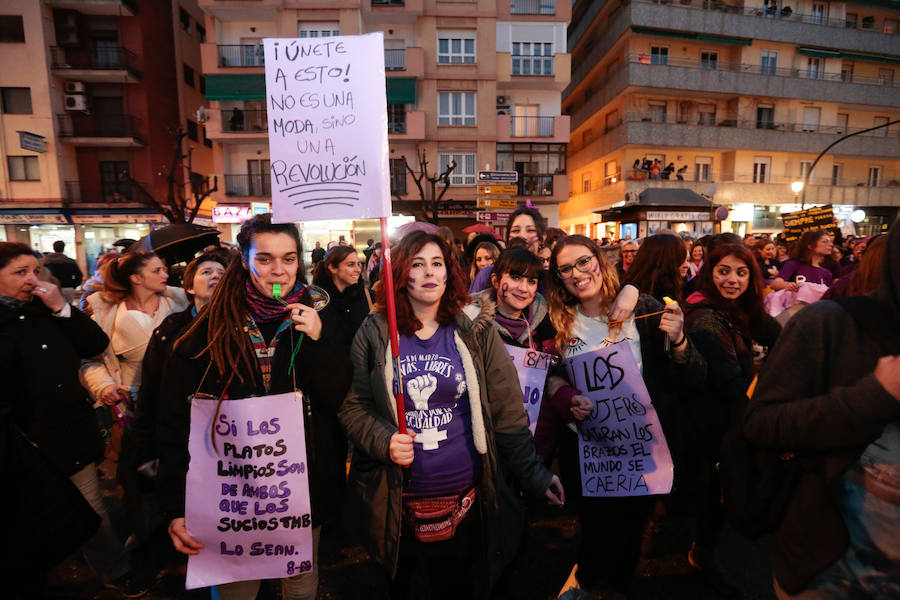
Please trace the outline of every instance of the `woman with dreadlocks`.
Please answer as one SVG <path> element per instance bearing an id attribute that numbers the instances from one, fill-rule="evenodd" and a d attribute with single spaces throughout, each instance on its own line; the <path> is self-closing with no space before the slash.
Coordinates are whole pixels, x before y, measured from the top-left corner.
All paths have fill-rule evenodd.
<path id="1" fill-rule="evenodd" d="M 223 400 L 286 393 L 298 388 L 303 390 L 313 529 L 313 570 L 307 574 L 281 579 L 284 599 L 315 599 L 317 586 L 317 550 L 321 525 L 336 518 L 340 506 L 346 448 L 341 445 L 336 414 L 350 383 L 349 363 L 334 359 L 349 352 L 339 339 L 334 313 L 329 306 L 319 313 L 313 307 L 301 264 L 302 248 L 297 228 L 292 224 L 273 224 L 268 213 L 246 221 L 237 238 L 240 254 L 233 258 L 207 305 L 184 334 L 176 342 L 164 372 L 159 396 L 165 403 L 160 408 L 158 435 L 160 462 L 158 480 L 159 500 L 169 520 L 169 534 L 176 549 L 185 554 L 197 554 L 204 547 L 188 533 L 185 521 L 185 482 L 189 461 L 190 395 L 206 394 Z M 221 600 L 255 599 L 260 581 L 242 581 L 218 586 Z M 282 289 L 284 303 L 278 300 L 274 291 L 276 284 Z M 299 339 L 299 354 L 291 357 Z"/>

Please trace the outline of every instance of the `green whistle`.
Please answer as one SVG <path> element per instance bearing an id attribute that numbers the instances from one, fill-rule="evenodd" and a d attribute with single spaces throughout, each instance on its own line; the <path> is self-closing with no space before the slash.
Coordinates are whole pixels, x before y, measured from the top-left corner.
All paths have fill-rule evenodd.
<path id="1" fill-rule="evenodd" d="M 277 299 L 280 298 L 281 294 L 281 284 L 275 283 L 277 284 L 273 284 L 273 297 Z"/>

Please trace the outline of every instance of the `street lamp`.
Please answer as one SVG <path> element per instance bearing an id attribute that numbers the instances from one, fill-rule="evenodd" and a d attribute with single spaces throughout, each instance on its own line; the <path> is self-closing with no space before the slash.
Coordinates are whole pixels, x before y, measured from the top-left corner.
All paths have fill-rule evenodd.
<path id="1" fill-rule="evenodd" d="M 791 189 L 794 193 L 795 203 L 796 205 L 798 198 L 799 194 L 803 191 L 804 187 L 804 182 L 799 180 L 791 183 Z M 805 207 L 801 204 L 801 210 Z"/>

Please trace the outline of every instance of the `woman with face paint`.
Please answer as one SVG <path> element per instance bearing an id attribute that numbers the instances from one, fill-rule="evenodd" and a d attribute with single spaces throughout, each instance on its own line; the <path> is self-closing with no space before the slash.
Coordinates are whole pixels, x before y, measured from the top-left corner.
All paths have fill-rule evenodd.
<path id="1" fill-rule="evenodd" d="M 692 437 L 696 460 L 692 467 L 691 504 L 697 511 L 697 530 L 689 555 L 689 563 L 701 573 L 708 584 L 724 597 L 736 597 L 737 590 L 715 560 L 715 544 L 724 523 L 721 501 L 721 491 L 716 465 L 719 459 L 719 451 L 725 431 L 739 422 L 747 401 L 746 392 L 755 374 L 753 342 L 768 347 L 773 346 L 781 328 L 777 321 L 765 312 L 763 304 L 764 281 L 760 268 L 751 251 L 742 244 L 724 244 L 714 248 L 695 282 L 696 290 L 685 300 L 685 326 L 692 340 L 707 362 L 708 380 L 695 411 L 694 425 L 696 433 Z"/>
<path id="2" fill-rule="evenodd" d="M 375 315 L 363 323 L 352 347 L 353 384 L 339 415 L 354 449 L 348 482 L 350 510 L 344 515 L 352 529 L 362 533 L 370 555 L 387 571 L 391 598 L 420 598 L 426 593 L 409 589 L 418 559 L 423 559 L 431 579 L 431 598 L 450 599 L 486 598 L 506 565 L 515 557 L 525 522 L 520 496 L 509 487 L 509 475 L 531 493 L 561 505 L 563 496 L 559 480 L 538 461 L 522 407 L 522 393 L 512 364 L 488 311 L 481 311 L 471 319 L 462 311 L 468 299 L 463 271 L 444 240 L 432 234 L 413 232 L 404 237 L 391 253 L 399 334 L 399 374 L 393 371 L 386 310 L 386 289 L 378 286 Z M 394 385 L 403 391 L 407 433 L 399 433 Z"/>
<path id="3" fill-rule="evenodd" d="M 190 536 L 185 518 L 185 484 L 189 461 L 190 397 L 196 394 L 235 401 L 252 396 L 259 397 L 302 390 L 309 487 L 312 511 L 313 567 L 309 573 L 281 578 L 283 599 L 313 599 L 317 597 L 318 575 L 317 549 L 322 524 L 338 518 L 343 488 L 346 445 L 342 443 L 336 413 L 349 386 L 350 372 L 346 360 L 338 360 L 349 351 L 337 336 L 336 316 L 329 306 L 317 312 L 301 266 L 302 248 L 298 230 L 293 224 L 273 224 L 269 213 L 245 221 L 237 238 L 240 253 L 233 257 L 204 309 L 175 343 L 162 375 L 158 425 L 159 469 L 157 488 L 161 506 L 169 521 L 168 532 L 175 548 L 186 555 L 219 551 Z M 249 580 L 215 586 L 222 600 L 251 600 L 256 598 L 261 581 Z"/>
<path id="4" fill-rule="evenodd" d="M 529 207 L 518 207 L 509 217 L 507 223 L 507 236 L 505 241 L 508 246 L 511 239 L 518 238 L 524 240 L 526 248 L 536 256 L 544 236 L 546 225 L 545 221 L 537 209 Z M 469 291 L 473 293 L 482 291 L 491 287 L 491 277 L 492 269 L 490 265 L 480 270 L 471 284 Z"/>
<path id="5" fill-rule="evenodd" d="M 573 235 L 556 242 L 551 257 L 551 275 L 548 293 L 551 320 L 557 331 L 556 342 L 563 359 L 622 342 L 635 358 L 667 439 L 676 433 L 663 417 L 680 394 L 702 385 L 705 377 L 705 362 L 683 331 L 683 316 L 678 303 L 664 305 L 645 293 L 640 296 L 631 319 L 611 323 L 607 314 L 617 292 L 618 282 L 615 268 L 608 263 L 598 245 L 586 236 Z M 643 525 L 652 510 L 654 498 L 650 496 L 595 498 L 581 496 L 577 435 L 567 427 L 559 439 L 560 468 L 566 485 L 574 496 L 583 532 L 577 555 L 577 579 L 581 587 L 592 592 L 626 594 L 630 588 L 640 556 Z M 555 406 L 569 408 L 569 421 L 575 425 L 594 411 L 594 403 L 568 381 L 565 370 L 561 369 L 548 380 L 548 395 Z M 677 483 L 679 468 L 677 456 L 673 456 Z M 680 240 L 673 238 L 684 256 L 685 250 Z M 600 539 L 616 540 L 614 544 L 596 543 Z"/>

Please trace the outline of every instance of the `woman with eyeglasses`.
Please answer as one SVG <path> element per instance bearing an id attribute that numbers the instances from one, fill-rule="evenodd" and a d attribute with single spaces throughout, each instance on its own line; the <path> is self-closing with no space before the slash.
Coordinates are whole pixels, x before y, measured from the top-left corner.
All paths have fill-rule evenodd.
<path id="1" fill-rule="evenodd" d="M 638 365 L 654 406 L 662 417 L 679 391 L 697 388 L 705 381 L 706 364 L 684 332 L 682 311 L 676 302 L 664 306 L 648 294 L 640 295 L 631 320 L 612 322 L 606 317 L 618 289 L 618 279 L 614 267 L 607 262 L 597 244 L 585 236 L 573 235 L 558 241 L 551 256 L 551 275 L 548 291 L 551 320 L 557 331 L 556 343 L 564 359 L 624 341 Z M 628 593 L 640 556 L 643 525 L 653 506 L 653 497 L 595 498 L 582 497 L 578 492 L 581 488 L 576 434 L 565 428 L 559 446 L 560 467 L 564 481 L 575 501 L 583 532 L 577 555 L 578 568 L 576 576 L 582 588 L 597 592 Z M 591 414 L 595 404 L 567 380 L 563 370 L 548 382 L 548 394 L 557 405 L 568 402 L 572 420 L 577 424 Z M 615 540 L 614 544 L 598 544 L 599 539 Z M 668 436 L 671 429 L 664 420 L 661 425 Z M 657 316 L 642 316 L 662 312 Z"/>
<path id="2" fill-rule="evenodd" d="M 633 262 L 638 251 L 638 242 L 635 240 L 626 240 L 621 243 L 620 250 L 621 259 L 616 265 L 616 268 L 619 281 L 623 281 L 627 280 L 626 272 L 627 272 Z"/>

